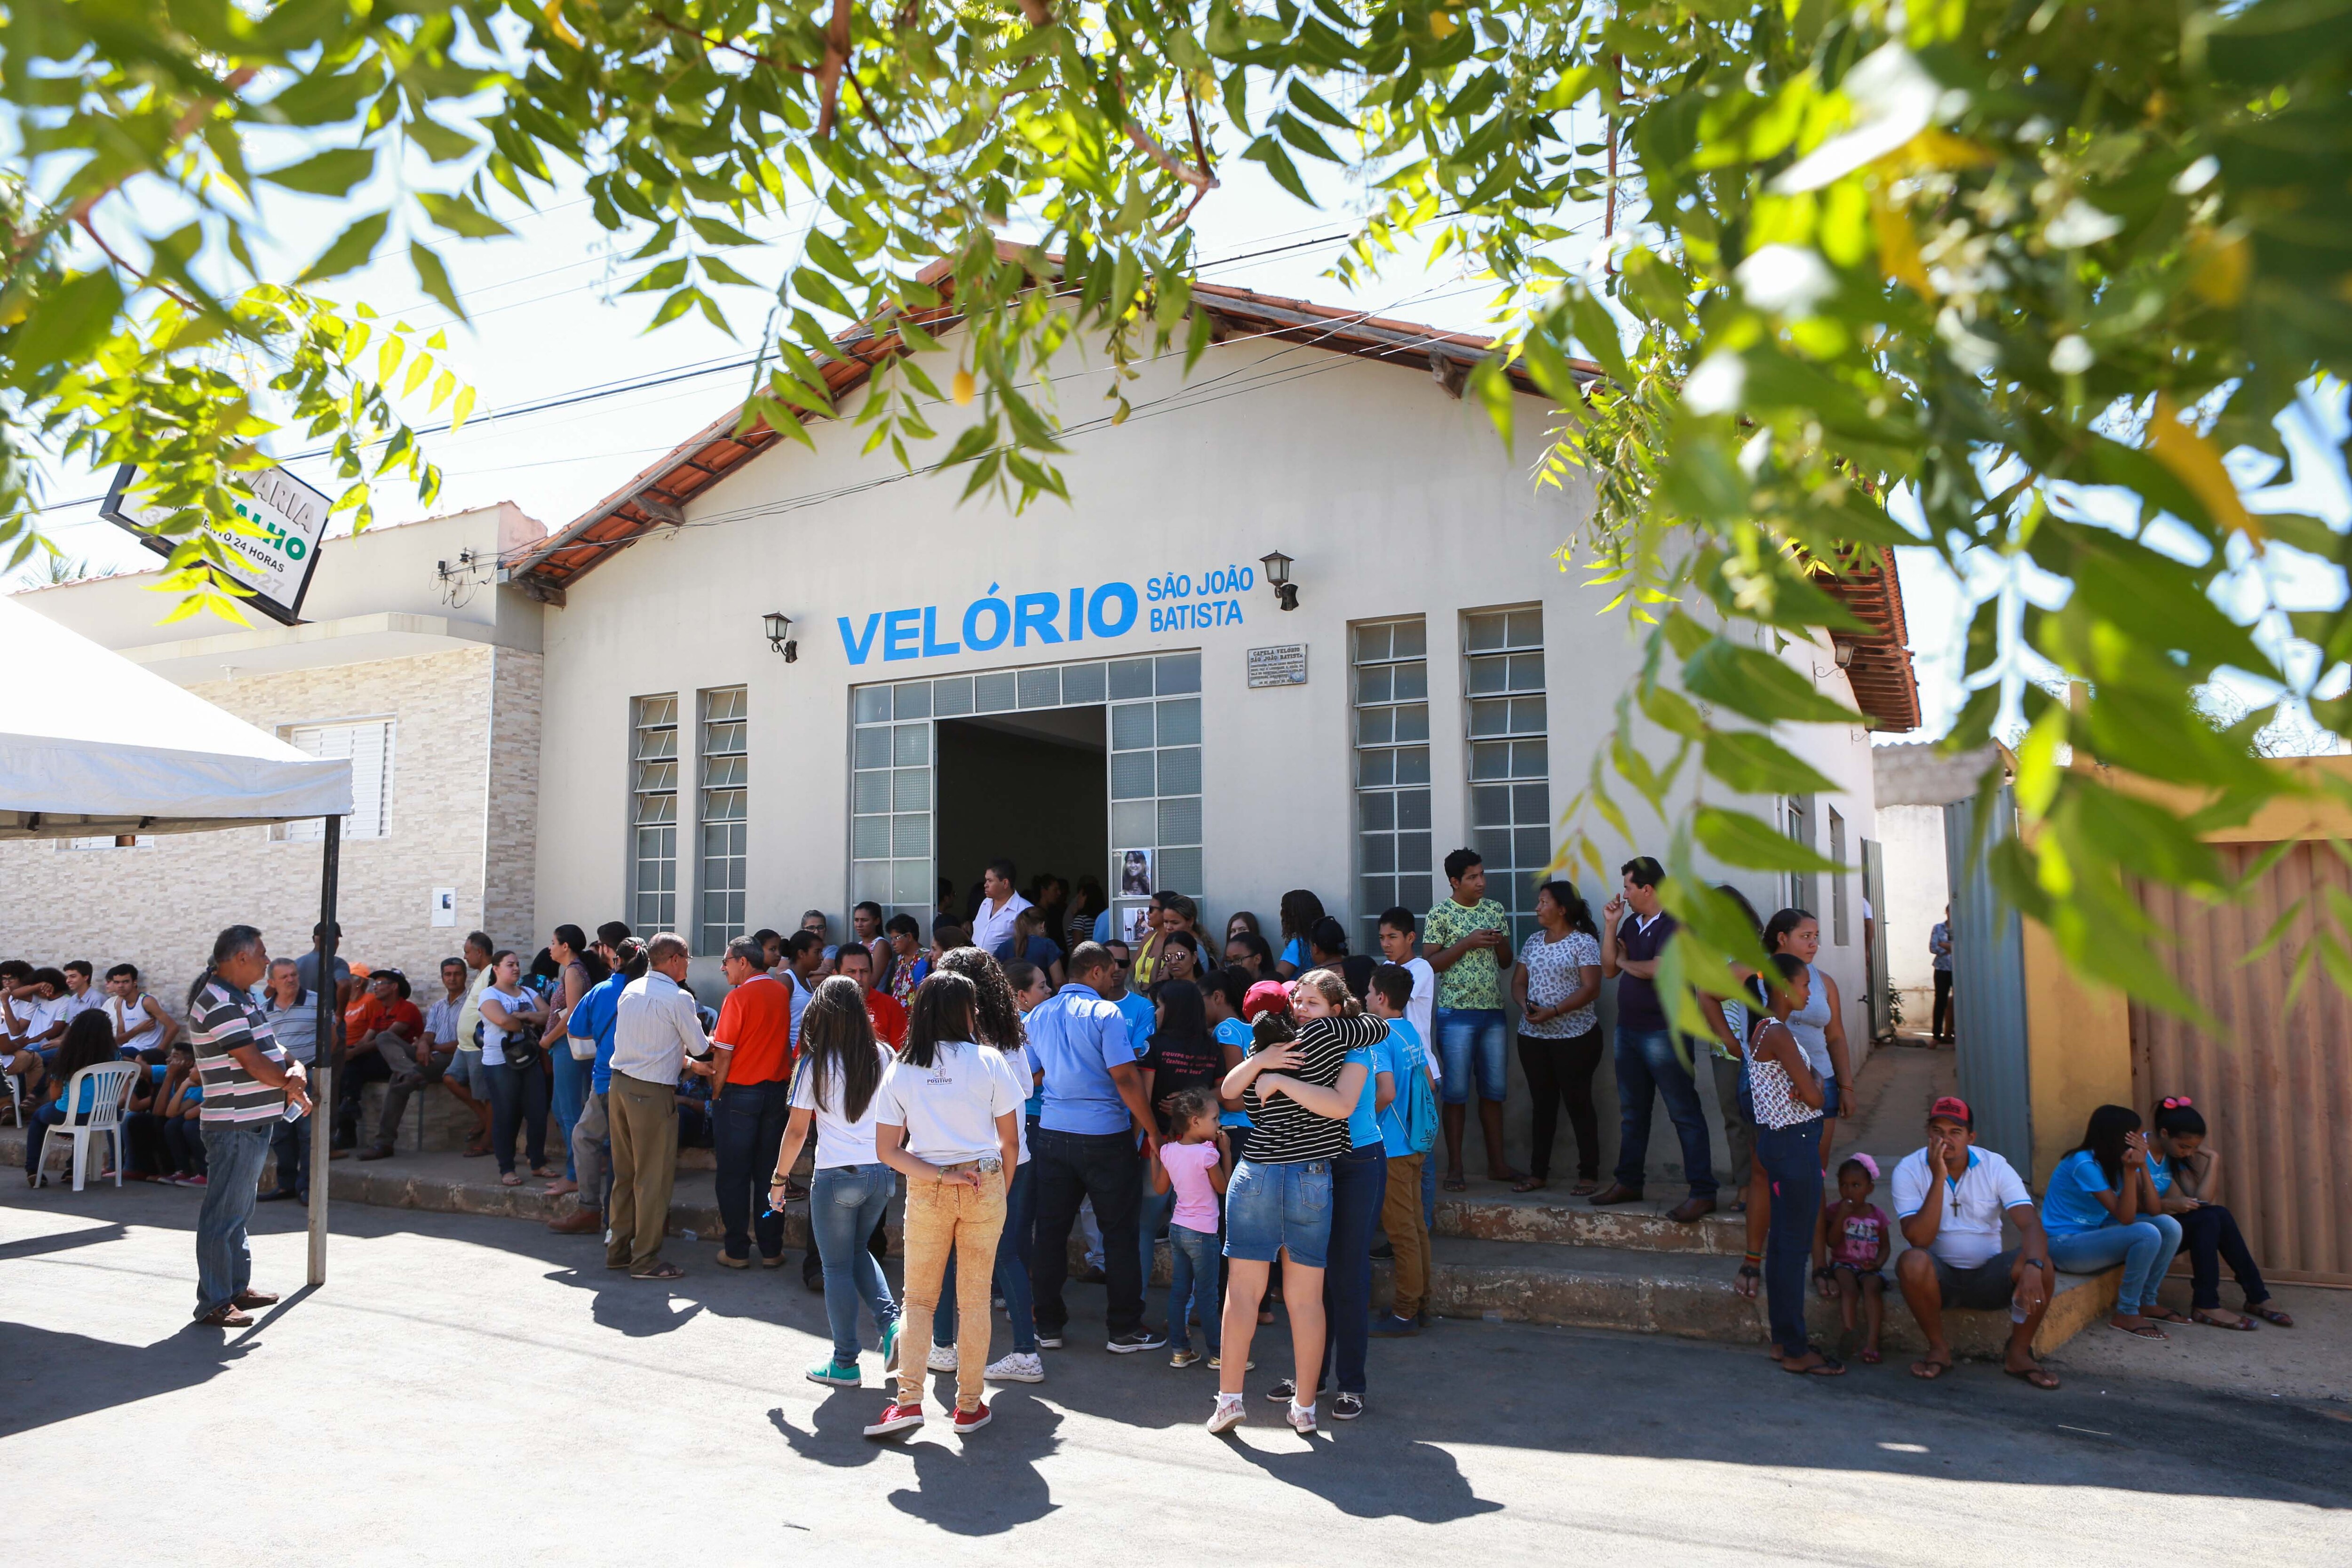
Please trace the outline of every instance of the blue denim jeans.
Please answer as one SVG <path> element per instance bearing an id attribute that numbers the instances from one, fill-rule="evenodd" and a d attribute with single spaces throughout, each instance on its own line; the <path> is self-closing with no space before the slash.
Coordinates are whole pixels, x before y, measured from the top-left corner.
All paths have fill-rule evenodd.
<path id="1" fill-rule="evenodd" d="M 1482 1099 L 1501 1102 L 1507 1097 L 1507 1052 L 1508 1035 L 1505 1015 L 1501 1010 L 1436 1007 L 1432 1020 L 1442 1065 L 1441 1092 L 1444 1104 L 1466 1105 L 1473 1089 L 1473 1067 L 1477 1092 Z"/>
<path id="2" fill-rule="evenodd" d="M 824 1289 L 835 1364 L 855 1367 L 860 1352 L 856 1310 L 862 1300 L 882 1331 L 898 1320 L 898 1312 L 887 1280 L 868 1247 L 868 1239 L 884 1217 L 896 1189 L 896 1176 L 889 1167 L 879 1163 L 817 1168 L 811 1182 L 810 1215 L 813 1237 L 823 1264 Z"/>
<path id="3" fill-rule="evenodd" d="M 1007 1193 L 1005 1223 L 995 1255 L 992 1278 L 996 1294 L 1003 1296 L 1010 1321 L 1013 1353 L 1034 1353 L 1037 1351 L 1034 1305 L 1027 1262 L 1035 1230 L 1034 1160 L 1020 1163 Z M 957 1343 L 958 1320 L 955 1253 L 950 1253 L 933 1321 L 932 1343 L 944 1347 Z"/>
<path id="4" fill-rule="evenodd" d="M 1713 1169 L 1709 1135 L 1692 1073 L 1684 1058 L 1692 1042 L 1685 1041 L 1680 1048 L 1671 1031 L 1639 1032 L 1618 1029 L 1613 1055 L 1621 1105 L 1621 1151 L 1613 1177 L 1620 1184 L 1640 1191 L 1645 1184 L 1645 1168 L 1654 1101 L 1662 1097 L 1680 1142 L 1684 1167 L 1692 1197 L 1714 1199 L 1718 1186 Z"/>
<path id="5" fill-rule="evenodd" d="M 565 1179 L 577 1182 L 577 1171 L 571 1149 L 572 1132 L 583 1112 L 589 1088 L 593 1064 L 572 1058 L 563 1037 L 560 1036 L 551 1052 L 552 1068 L 550 1110 L 562 1135 L 562 1145 L 565 1153 Z"/>
<path id="6" fill-rule="evenodd" d="M 310 1116 L 305 1115 L 289 1123 L 281 1117 L 272 1123 L 271 1142 L 277 1172 L 277 1191 L 297 1193 L 307 1202 L 310 1170 Z"/>
<path id="7" fill-rule="evenodd" d="M 207 1184 L 196 1226 L 197 1304 L 194 1316 L 199 1319 L 226 1305 L 249 1286 L 251 1269 L 247 1226 L 276 1121 L 245 1123 L 203 1122 L 201 1131 L 206 1162 Z"/>
<path id="8" fill-rule="evenodd" d="M 723 1225 L 723 1248 L 729 1258 L 747 1259 L 755 1236 L 762 1258 L 779 1258 L 783 1252 L 783 1215 L 768 1211 L 766 1196 L 790 1114 L 790 1082 L 782 1079 L 752 1084 L 729 1084 L 712 1106 L 717 1203 Z"/>
<path id="9" fill-rule="evenodd" d="M 1809 1348 L 1806 1326 L 1808 1279 L 1815 1226 L 1822 1206 L 1823 1181 L 1818 1155 L 1822 1122 L 1819 1118 L 1810 1118 L 1783 1130 L 1759 1125 L 1755 1133 L 1755 1152 L 1770 1184 L 1770 1222 L 1762 1268 L 1771 1338 L 1786 1356 L 1802 1356 Z"/>
<path id="10" fill-rule="evenodd" d="M 2158 1213 L 2138 1216 L 2127 1225 L 2108 1224 L 2098 1229 L 2048 1237 L 2049 1253 L 2054 1267 L 2064 1272 L 2081 1274 L 2096 1273 L 2119 1262 L 2125 1266 L 2116 1310 L 2118 1314 L 2136 1314 L 2158 1304 L 2158 1289 L 2183 1238 L 2180 1222 L 2172 1215 Z"/>
<path id="11" fill-rule="evenodd" d="M 1217 1354 L 1221 1347 L 1219 1237 L 1171 1223 L 1169 1231 L 1172 1258 L 1172 1274 L 1168 1304 L 1168 1336 L 1171 1352 L 1191 1349 L 1189 1327 L 1192 1316 L 1199 1316 L 1208 1353 Z"/>
<path id="12" fill-rule="evenodd" d="M 1361 1394 L 1366 1391 L 1371 1268 L 1370 1250 L 1386 1194 L 1387 1161 L 1384 1145 L 1375 1143 L 1353 1150 L 1332 1162 L 1332 1207 L 1323 1294 L 1327 1319 L 1326 1376 L 1339 1392 Z"/>

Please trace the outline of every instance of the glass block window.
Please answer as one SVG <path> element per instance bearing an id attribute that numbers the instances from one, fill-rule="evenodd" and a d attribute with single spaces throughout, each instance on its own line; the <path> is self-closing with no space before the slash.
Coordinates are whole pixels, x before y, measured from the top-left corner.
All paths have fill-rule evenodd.
<path id="1" fill-rule="evenodd" d="M 1418 616 L 1356 626 L 1352 644 L 1360 951 L 1376 953 L 1379 915 L 1398 904 L 1423 915 L 1433 901 L 1431 775 L 1425 621 Z"/>
<path id="2" fill-rule="evenodd" d="M 1541 610 L 1531 607 L 1471 613 L 1464 617 L 1465 715 L 1469 753 L 1470 845 L 1484 859 L 1488 893 L 1511 913 L 1515 941 L 1522 942 L 1535 931 L 1534 897 L 1552 856 L 1548 741 Z"/>
<path id="3" fill-rule="evenodd" d="M 1203 890 L 1201 658 L 1196 651 L 1003 670 L 857 688 L 852 692 L 851 899 L 881 902 L 888 915 L 905 911 L 928 923 L 935 896 L 933 721 L 978 714 L 1108 704 L 1110 863 L 1102 869 L 1106 887 L 1116 891 L 1126 850 L 1151 850 L 1154 889 L 1181 891 L 1199 899 Z M 1134 898 L 1118 907 L 1115 925 L 1146 900 Z"/>
<path id="4" fill-rule="evenodd" d="M 975 680 L 969 677 L 859 688 L 853 692 L 852 784 L 852 900 L 882 903 L 887 916 L 907 911 L 928 926 L 935 896 L 932 866 L 933 716 L 960 716 L 975 711 Z M 992 691 L 986 711 L 1012 707 L 1011 696 L 997 703 Z"/>
<path id="5" fill-rule="evenodd" d="M 343 820 L 340 837 L 344 840 L 382 838 L 388 836 L 396 724 L 392 718 L 320 724 L 298 725 L 281 728 L 280 734 L 289 744 L 313 756 L 351 760 L 352 773 L 353 813 Z M 312 817 L 277 825 L 271 836 L 280 841 L 316 842 L 323 837 L 323 819 Z"/>
<path id="6" fill-rule="evenodd" d="M 1847 880 L 1843 871 L 1831 873 L 1832 936 L 1833 946 L 1850 946 Z M 1828 858 L 1843 867 L 1847 852 L 1845 821 L 1833 806 L 1826 810 L 1829 846 Z"/>
<path id="7" fill-rule="evenodd" d="M 739 686 L 701 692 L 698 895 L 700 907 L 695 947 L 701 953 L 719 953 L 731 938 L 744 934 L 747 875 L 747 799 L 746 689 Z"/>
<path id="8" fill-rule="evenodd" d="M 1196 652 L 1111 662 L 1108 669 L 1111 863 L 1105 885 L 1113 894 L 1113 931 L 1124 934 L 1149 899 L 1125 897 L 1120 876 L 1129 849 L 1151 849 L 1152 891 L 1180 891 L 1199 900 L 1202 895 L 1202 781 L 1200 655 Z"/>
<path id="9" fill-rule="evenodd" d="M 677 696 L 672 694 L 634 698 L 632 704 L 632 821 L 631 921 L 639 936 L 648 937 L 677 925 Z"/>

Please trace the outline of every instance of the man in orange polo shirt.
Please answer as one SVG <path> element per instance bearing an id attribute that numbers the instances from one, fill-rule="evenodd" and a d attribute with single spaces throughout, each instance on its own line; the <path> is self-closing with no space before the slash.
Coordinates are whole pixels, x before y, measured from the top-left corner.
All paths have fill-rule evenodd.
<path id="1" fill-rule="evenodd" d="M 789 1117 L 789 1089 L 793 1059 L 791 989 L 768 973 L 768 960 L 761 942 L 740 937 L 729 943 L 721 965 L 731 988 L 723 1000 L 712 1038 L 717 1065 L 712 1082 L 711 1110 L 717 1165 L 717 1200 L 726 1232 L 719 1263 L 731 1268 L 748 1268 L 751 1239 L 756 1233 L 762 1266 L 773 1268 L 783 1262 L 782 1215 L 767 1212 L 765 1194 Z"/>
<path id="2" fill-rule="evenodd" d="M 873 963 L 870 953 L 858 943 L 846 943 L 842 946 L 837 960 L 841 975 L 856 981 L 864 994 L 866 1006 L 875 1035 L 894 1051 L 904 1046 L 908 1028 L 908 1016 L 903 1005 L 889 994 L 873 988 Z"/>

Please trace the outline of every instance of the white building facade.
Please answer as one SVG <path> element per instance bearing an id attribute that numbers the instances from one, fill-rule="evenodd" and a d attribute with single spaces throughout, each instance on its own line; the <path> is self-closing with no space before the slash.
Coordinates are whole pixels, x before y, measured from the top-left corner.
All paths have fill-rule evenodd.
<path id="1" fill-rule="evenodd" d="M 299 626 L 236 625 L 207 614 L 160 626 L 177 600 L 155 590 L 159 574 L 130 574 L 32 591 L 19 601 L 305 750 L 352 759 L 356 813 L 341 829 L 339 916 L 346 958 L 402 967 L 420 989 L 476 927 L 528 953 L 545 941 L 534 935 L 541 605 L 497 581 L 500 553 L 525 551 L 544 531 L 513 505 L 502 505 L 329 541 L 320 555 Z M 276 956 L 306 952 L 319 911 L 317 824 L 155 837 L 119 847 L 111 839 L 0 843 L 0 952 L 52 965 L 69 959 L 136 963 L 148 988 L 174 1010 L 224 925 L 257 924 Z M 37 700 L 73 702 L 74 692 L 38 689 Z"/>

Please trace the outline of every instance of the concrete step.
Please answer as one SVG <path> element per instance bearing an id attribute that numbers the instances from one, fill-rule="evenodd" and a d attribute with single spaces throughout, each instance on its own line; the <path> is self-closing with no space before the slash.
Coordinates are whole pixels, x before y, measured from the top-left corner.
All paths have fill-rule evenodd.
<path id="1" fill-rule="evenodd" d="M 1569 1197 L 1565 1183 L 1530 1194 L 1513 1194 L 1507 1184 L 1474 1181 L 1467 1194 L 1438 1195 L 1433 1233 L 1441 1237 L 1487 1241 L 1618 1248 L 1634 1251 L 1692 1254 L 1738 1258 L 1745 1249 L 1745 1217 L 1718 1211 L 1693 1223 L 1678 1223 L 1664 1216 L 1685 1195 L 1679 1191 L 1620 1205 L 1596 1208 L 1584 1199 Z"/>
<path id="2" fill-rule="evenodd" d="M 1685 1252 L 1442 1237 L 1433 1238 L 1428 1306 L 1436 1315 L 1609 1329 L 1760 1345 L 1768 1340 L 1763 1301 L 1733 1293 L 1737 1260 Z M 2036 1337 L 2036 1354 L 2053 1349 L 2112 1310 L 2121 1271 L 2116 1268 L 2095 1276 L 2058 1275 L 2059 1294 Z M 1960 1355 L 1995 1356 L 2004 1350 L 2011 1325 L 2006 1312 L 1952 1311 L 1946 1314 L 1948 1335 Z M 1881 1341 L 1887 1356 L 1916 1354 L 1926 1344 L 1890 1280 Z M 1843 1331 L 1839 1303 L 1808 1292 L 1808 1326 L 1817 1343 L 1835 1348 Z M 1383 1308 L 1392 1300 L 1392 1265 L 1384 1259 L 1375 1264 L 1373 1301 Z"/>

